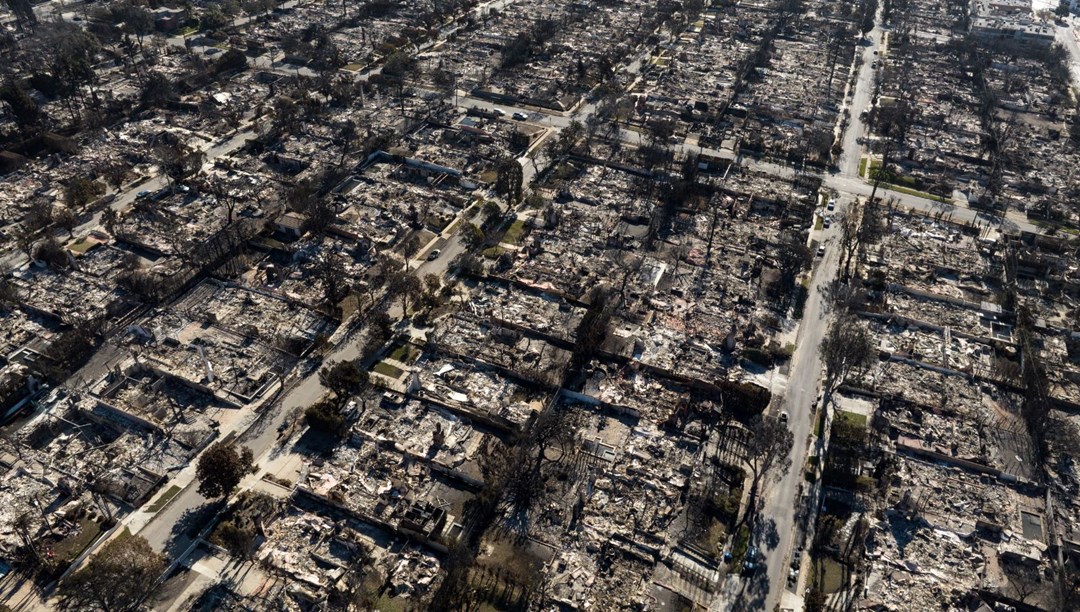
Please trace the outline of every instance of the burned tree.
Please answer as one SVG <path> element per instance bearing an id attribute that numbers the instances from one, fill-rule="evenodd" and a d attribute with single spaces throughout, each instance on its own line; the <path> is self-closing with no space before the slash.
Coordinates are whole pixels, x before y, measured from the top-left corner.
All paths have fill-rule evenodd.
<path id="1" fill-rule="evenodd" d="M 401 302 L 402 313 L 403 317 L 408 315 L 410 299 L 418 294 L 421 288 L 421 282 L 415 275 L 406 271 L 395 271 L 387 275 L 387 293 L 392 299 L 396 298 L 400 298 Z"/>
<path id="2" fill-rule="evenodd" d="M 860 246 L 859 233 L 860 222 L 859 211 L 856 206 L 850 206 L 840 218 L 840 234 L 839 243 L 842 263 L 841 268 L 841 278 L 846 279 L 850 277 L 851 262 L 855 257 Z"/>
<path id="3" fill-rule="evenodd" d="M 570 362 L 564 382 L 564 386 L 571 384 L 581 371 L 601 349 L 608 335 L 608 327 L 616 305 L 616 300 L 612 297 L 610 289 L 604 287 L 596 287 L 589 296 L 589 306 L 576 331 L 576 340 Z"/>
<path id="4" fill-rule="evenodd" d="M 749 493 L 748 510 L 742 521 L 746 523 L 755 512 L 761 486 L 766 478 L 774 469 L 785 471 L 791 466 L 791 451 L 793 444 L 793 435 L 786 425 L 778 420 L 758 415 L 748 424 L 745 446 L 745 462 L 751 473 L 751 488 Z"/>
<path id="5" fill-rule="evenodd" d="M 544 472 L 548 466 L 560 464 L 567 460 L 575 450 L 581 422 L 581 415 L 569 407 L 551 406 L 538 415 L 527 435 L 513 450 L 508 450 L 511 468 L 505 486 L 505 505 L 518 520 L 526 518 L 529 512 L 544 497 L 549 475 Z"/>
<path id="6" fill-rule="evenodd" d="M 251 450 L 245 446 L 238 449 L 235 445 L 222 442 L 218 442 L 205 451 L 199 458 L 197 465 L 198 492 L 202 495 L 209 498 L 230 496 L 245 475 L 252 471 L 254 458 Z"/>
<path id="7" fill-rule="evenodd" d="M 1016 600 L 1022 604 L 1029 603 L 1040 594 L 1046 594 L 1054 590 L 1052 586 L 1048 581 L 1044 581 L 1037 561 L 1016 558 L 1010 555 L 1001 557 L 999 562 L 1008 584 L 1008 589 Z"/>
<path id="8" fill-rule="evenodd" d="M 336 310 L 339 304 L 349 295 L 350 289 L 345 268 L 339 255 L 332 253 L 323 253 L 315 263 L 315 275 L 322 287 L 324 300 L 327 306 L 332 310 Z"/>
<path id="9" fill-rule="evenodd" d="M 152 147 L 155 160 L 163 172 L 170 180 L 174 184 L 190 177 L 199 172 L 203 164 L 205 157 L 203 152 L 190 146 L 174 135 L 167 133 L 163 133 L 156 140 Z"/>
<path id="10" fill-rule="evenodd" d="M 508 157 L 499 162 L 497 169 L 497 175 L 495 185 L 495 192 L 504 196 L 513 205 L 522 199 L 523 173 L 521 165 L 513 157 Z"/>
<path id="11" fill-rule="evenodd" d="M 776 263 L 780 277 L 770 288 L 770 294 L 775 304 L 779 307 L 787 307 L 791 301 L 798 276 L 808 267 L 811 261 L 811 254 L 809 249 L 800 237 L 790 232 L 785 232 L 780 238 L 776 246 Z"/>
<path id="12" fill-rule="evenodd" d="M 845 314 L 834 322 L 821 342 L 820 349 L 825 372 L 824 384 L 825 392 L 825 404 L 839 385 L 851 374 L 864 372 L 875 362 L 876 354 L 873 339 L 868 329 L 853 314 Z"/>

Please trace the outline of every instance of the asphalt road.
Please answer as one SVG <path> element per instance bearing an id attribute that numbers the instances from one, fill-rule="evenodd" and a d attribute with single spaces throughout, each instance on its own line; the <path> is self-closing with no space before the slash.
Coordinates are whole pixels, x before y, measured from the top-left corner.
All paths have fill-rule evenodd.
<path id="1" fill-rule="evenodd" d="M 1069 17 L 1068 26 L 1060 26 L 1056 28 L 1055 35 L 1057 42 L 1061 44 L 1066 50 L 1069 56 L 1067 63 L 1074 85 L 1080 85 L 1080 45 L 1078 45 L 1074 28 L 1080 21 L 1075 17 Z"/>
<path id="2" fill-rule="evenodd" d="M 764 609 L 772 610 L 779 601 L 785 587 L 793 535 L 795 531 L 795 510 L 804 479 L 802 467 L 805 461 L 815 413 L 810 410 L 816 398 L 822 373 L 820 359 L 820 343 L 828 328 L 827 306 L 823 291 L 836 277 L 840 258 L 837 242 L 839 224 L 833 224 L 831 228 L 821 232 L 826 245 L 825 255 L 817 259 L 789 373 L 789 378 L 782 406 L 789 415 L 789 426 L 794 436 L 790 468 L 779 477 L 766 498 L 762 515 L 766 520 L 755 536 L 762 551 L 767 549 L 766 535 L 773 531 L 777 534 L 777 548 L 771 553 L 766 552 L 766 576 L 769 587 Z M 842 214 L 852 200 L 851 196 L 839 198 L 836 214 Z"/>
<path id="3" fill-rule="evenodd" d="M 826 300 L 823 290 L 837 278 L 840 257 L 838 243 L 839 223 L 833 223 L 830 228 L 817 231 L 815 238 L 826 247 L 824 256 L 816 258 L 803 317 L 800 325 L 781 409 L 787 412 L 793 437 L 789 469 L 773 476 L 776 480 L 766 487 L 761 519 L 754 529 L 752 540 L 764 555 L 765 571 L 740 580 L 738 596 L 719 598 L 726 600 L 718 609 L 735 610 L 772 610 L 779 604 L 786 589 L 794 538 L 798 532 L 796 523 L 797 509 L 802 503 L 803 467 L 806 459 L 816 413 L 813 409 L 822 375 L 819 346 L 829 326 Z M 876 27 L 869 35 L 871 43 L 863 47 L 863 58 L 850 107 L 851 119 L 842 137 L 843 149 L 839 164 L 842 173 L 825 182 L 831 187 L 842 186 L 835 210 L 830 215 L 842 216 L 868 186 L 857 177 L 862 148 L 858 141 L 865 128 L 858 115 L 868 107 L 872 95 L 874 72 L 872 65 L 880 39 L 880 29 Z M 761 163 L 750 160 L 748 164 L 777 175 L 781 167 L 760 168 Z M 790 177 L 794 171 L 787 168 L 783 175 Z M 927 201 L 914 197 L 917 205 Z"/>
<path id="4" fill-rule="evenodd" d="M 867 36 L 868 44 L 862 47 L 862 60 L 849 109 L 851 118 L 842 140 L 842 153 L 838 163 L 841 173 L 845 176 L 857 176 L 859 164 L 862 156 L 862 147 L 857 140 L 865 135 L 865 127 L 861 118 L 862 113 L 869 110 L 874 91 L 874 76 L 876 71 L 873 67 L 874 62 L 878 59 L 881 39 L 880 19 L 875 22 L 875 27 Z"/>

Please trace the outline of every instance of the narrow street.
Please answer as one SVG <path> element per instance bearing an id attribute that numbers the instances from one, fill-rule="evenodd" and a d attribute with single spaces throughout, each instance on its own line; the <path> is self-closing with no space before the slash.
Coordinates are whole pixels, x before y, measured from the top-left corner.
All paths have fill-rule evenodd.
<path id="1" fill-rule="evenodd" d="M 837 277 L 840 258 L 838 246 L 840 231 L 838 222 L 827 229 L 814 231 L 825 248 L 825 255 L 815 261 L 806 304 L 789 370 L 786 392 L 779 408 L 790 415 L 789 424 L 793 437 L 789 468 L 766 483 L 761 521 L 754 530 L 750 540 L 763 553 L 766 570 L 747 577 L 729 575 L 711 609 L 730 611 L 773 610 L 781 603 L 788 586 L 789 565 L 799 531 L 796 524 L 797 509 L 804 503 L 804 467 L 817 413 L 814 409 L 822 376 L 820 345 L 829 325 L 828 307 L 824 291 Z M 863 63 L 859 69 L 850 107 L 851 119 L 841 138 L 840 175 L 827 177 L 826 184 L 840 192 L 833 215 L 840 217 L 861 197 L 868 197 L 870 187 L 857 177 L 862 148 L 860 140 L 865 128 L 858 115 L 870 105 L 874 75 L 873 62 L 882 36 L 877 25 L 869 35 L 870 43 L 861 47 Z M 790 168 L 772 167 L 750 161 L 747 165 L 778 176 L 790 177 L 794 173 Z M 903 203 L 914 208 L 934 203 L 911 196 Z"/>
<path id="2" fill-rule="evenodd" d="M 881 10 L 879 6 L 874 28 L 865 38 L 869 43 L 861 47 L 861 65 L 857 68 L 858 74 L 848 109 L 850 114 L 849 122 L 842 138 L 842 151 L 838 164 L 842 175 L 848 177 L 858 177 L 859 164 L 862 156 L 862 147 L 859 140 L 867 134 L 861 114 L 870 110 L 875 85 L 874 81 L 876 70 L 873 65 L 879 60 L 882 39 Z"/>
<path id="3" fill-rule="evenodd" d="M 794 438 L 791 454 L 791 467 L 775 481 L 764 503 L 762 528 L 753 537 L 766 556 L 768 594 L 764 608 L 770 610 L 778 603 L 785 587 L 795 528 L 795 509 L 802 501 L 799 496 L 804 482 L 803 469 L 816 414 L 811 408 L 816 399 L 821 378 L 820 343 L 828 328 L 829 320 L 824 289 L 836 278 L 840 259 L 839 249 L 836 245 L 840 231 L 839 224 L 834 224 L 831 228 L 822 232 L 827 245 L 825 255 L 816 263 L 790 369 L 787 388 L 782 407 L 790 416 L 789 425 Z M 839 198 L 836 213 L 841 215 L 853 203 L 854 198 Z M 765 533 L 776 531 L 775 550 L 768 551 L 770 542 L 764 539 Z"/>

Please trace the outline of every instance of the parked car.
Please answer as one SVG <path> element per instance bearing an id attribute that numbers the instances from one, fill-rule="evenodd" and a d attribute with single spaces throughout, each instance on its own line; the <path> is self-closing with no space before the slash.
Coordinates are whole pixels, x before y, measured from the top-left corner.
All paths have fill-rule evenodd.
<path id="1" fill-rule="evenodd" d="M 520 112 L 514 112 L 512 116 L 513 120 L 523 121 L 528 119 L 528 115 L 525 113 L 518 111 Z"/>
<path id="2" fill-rule="evenodd" d="M 492 111 L 495 115 L 502 117 L 506 115 L 505 111 L 499 108 L 493 108 Z"/>
<path id="3" fill-rule="evenodd" d="M 751 546 L 746 552 L 743 564 L 743 574 L 750 574 L 757 570 L 760 567 L 764 557 L 756 546 Z"/>
<path id="4" fill-rule="evenodd" d="M 441 254 L 441 250 L 439 249 L 434 249 L 428 254 L 427 259 L 428 261 L 432 261 L 438 258 Z"/>

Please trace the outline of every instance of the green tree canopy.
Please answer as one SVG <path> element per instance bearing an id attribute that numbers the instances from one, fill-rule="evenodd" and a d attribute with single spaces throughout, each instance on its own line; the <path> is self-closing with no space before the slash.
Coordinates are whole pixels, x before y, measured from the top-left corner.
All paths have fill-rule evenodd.
<path id="1" fill-rule="evenodd" d="M 242 447 L 238 450 L 235 445 L 223 442 L 218 442 L 205 451 L 198 461 L 196 474 L 199 482 L 198 492 L 202 495 L 209 498 L 227 496 L 238 486 L 244 475 L 250 472 L 253 465 L 253 456 L 251 450 L 246 447 Z"/>

